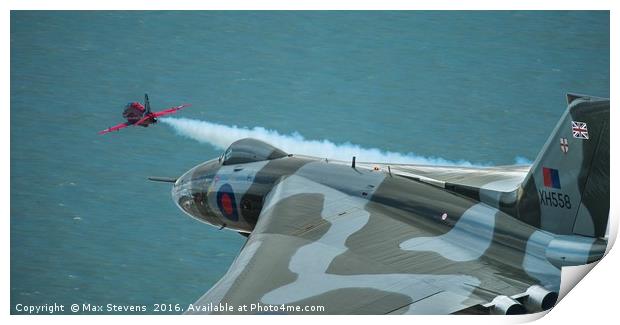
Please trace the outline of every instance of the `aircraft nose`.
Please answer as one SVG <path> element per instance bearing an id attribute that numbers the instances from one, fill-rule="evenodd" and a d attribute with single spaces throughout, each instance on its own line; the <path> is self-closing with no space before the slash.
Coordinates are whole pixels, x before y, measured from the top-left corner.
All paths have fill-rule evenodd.
<path id="1" fill-rule="evenodd" d="M 213 214 L 209 206 L 208 191 L 217 168 L 211 160 L 193 168 L 178 178 L 171 190 L 171 196 L 176 205 L 184 212 L 191 217 L 216 226 L 220 226 L 221 222 Z"/>
<path id="2" fill-rule="evenodd" d="M 194 200 L 194 195 L 192 190 L 191 181 L 191 170 L 182 176 L 177 179 L 173 186 L 171 195 L 172 195 L 173 200 L 180 209 L 189 215 L 193 217 L 197 217 L 196 213 L 197 211 Z"/>

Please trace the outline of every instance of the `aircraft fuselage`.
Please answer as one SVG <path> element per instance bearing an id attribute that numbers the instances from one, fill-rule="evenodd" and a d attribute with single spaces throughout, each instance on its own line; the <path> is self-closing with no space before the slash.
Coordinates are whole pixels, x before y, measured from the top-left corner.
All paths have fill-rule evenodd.
<path id="1" fill-rule="evenodd" d="M 604 251 L 604 243 L 585 241 L 581 247 L 576 247 L 569 236 L 558 236 L 533 227 L 496 208 L 468 197 L 432 185 L 391 174 L 387 171 L 358 167 L 354 168 L 341 162 L 334 162 L 314 157 L 286 155 L 276 158 L 243 163 L 224 164 L 228 157 L 224 154 L 220 159 L 214 159 L 196 166 L 180 177 L 173 186 L 172 197 L 179 208 L 191 217 L 219 228 L 224 228 L 242 233 L 251 233 L 257 224 L 261 211 L 275 207 L 265 205 L 273 191 L 278 191 L 277 183 L 291 177 L 301 177 L 313 186 L 297 188 L 294 192 L 276 194 L 290 198 L 302 196 L 307 204 L 294 206 L 300 217 L 326 210 L 322 194 L 327 190 L 352 197 L 371 212 L 369 224 L 374 221 L 372 211 L 382 216 L 389 215 L 389 220 L 382 219 L 381 223 L 389 223 L 393 236 L 411 237 L 410 229 L 418 229 L 421 233 L 441 236 L 455 231 L 461 237 L 472 237 L 472 243 L 462 243 L 489 247 L 481 258 L 499 259 L 513 266 L 516 272 L 522 272 L 523 258 L 508 259 L 504 258 L 518 251 L 524 254 L 535 244 L 547 248 L 553 240 L 559 252 L 570 246 L 579 260 L 596 260 Z M 533 259 L 544 265 L 556 264 L 552 251 L 543 249 Z M 295 224 L 296 215 L 281 215 Z M 299 229 L 300 233 L 312 229 Z"/>

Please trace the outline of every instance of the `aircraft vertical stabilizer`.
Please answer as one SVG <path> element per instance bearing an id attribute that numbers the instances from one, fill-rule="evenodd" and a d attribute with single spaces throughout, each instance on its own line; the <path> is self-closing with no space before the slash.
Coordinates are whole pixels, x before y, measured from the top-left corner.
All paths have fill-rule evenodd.
<path id="1" fill-rule="evenodd" d="M 540 228 L 558 234 L 574 234 L 593 237 L 602 237 L 605 233 L 608 219 L 610 198 L 609 175 L 610 158 L 609 153 L 609 100 L 600 98 L 576 95 L 568 95 L 569 106 L 539 154 L 520 188 L 517 206 L 517 217 L 523 221 Z"/>

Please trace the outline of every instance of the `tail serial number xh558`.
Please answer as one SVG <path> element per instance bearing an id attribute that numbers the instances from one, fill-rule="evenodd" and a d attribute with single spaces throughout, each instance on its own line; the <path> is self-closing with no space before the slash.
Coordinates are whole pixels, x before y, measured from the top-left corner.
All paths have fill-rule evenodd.
<path id="1" fill-rule="evenodd" d="M 176 204 L 191 217 L 220 228 L 233 230 L 247 237 L 247 241 L 228 271 L 188 312 L 241 313 L 235 306 L 258 304 L 281 306 L 284 313 L 313 313 L 303 306 L 324 306 L 320 313 L 341 314 L 513 314 L 538 312 L 553 307 L 558 297 L 561 267 L 586 264 L 601 259 L 606 249 L 609 207 L 609 99 L 570 95 L 567 109 L 532 166 L 511 166 L 476 168 L 342 162 L 290 154 L 258 140 L 248 138 L 235 142 L 219 157 L 196 166 L 177 179 L 154 178 L 154 180 L 174 182 L 172 196 Z M 212 305 L 233 307 L 213 310 Z"/>

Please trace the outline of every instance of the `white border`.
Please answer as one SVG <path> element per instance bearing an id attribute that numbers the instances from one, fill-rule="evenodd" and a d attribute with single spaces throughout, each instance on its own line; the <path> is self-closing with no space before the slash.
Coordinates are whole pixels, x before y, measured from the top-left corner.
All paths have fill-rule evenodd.
<path id="1" fill-rule="evenodd" d="M 533 0 L 509 1 L 485 0 L 455 1 L 451 0 L 419 1 L 393 0 L 374 1 L 370 0 L 347 1 L 343 0 L 288 1 L 284 0 L 266 0 L 258 1 L 244 0 L 210 1 L 181 0 L 169 1 L 145 0 L 133 0 L 123 1 L 119 0 L 101 1 L 95 3 L 77 0 L 61 0 L 57 1 L 39 0 L 21 0 L 13 2 L 8 5 L 11 9 L 24 10 L 114 10 L 122 9 L 141 10 L 145 9 L 154 10 L 240 10 L 336 10 L 427 10 L 431 9 L 448 10 L 474 10 L 478 9 L 487 10 L 609 10 L 612 5 L 612 1 L 598 0 L 565 0 L 560 2 Z"/>
<path id="2" fill-rule="evenodd" d="M 383 1 L 331 1 L 319 0 L 302 3 L 282 0 L 209 2 L 194 0 L 156 1 L 115 0 L 96 3 L 73 0 L 23 0 L 17 1 L 5 0 L 0 3 L 2 9 L 2 42 L 7 48 L 2 54 L 5 76 L 1 94 L 6 106 L 10 108 L 10 64 L 8 47 L 10 47 L 10 10 L 107 10 L 122 9 L 127 10 L 148 9 L 221 10 L 225 9 L 264 10 L 336 9 L 377 10 L 445 9 L 458 10 L 492 9 L 497 10 L 611 10 L 611 98 L 617 93 L 617 61 L 618 51 L 617 44 L 619 15 L 617 2 L 597 0 L 582 1 L 566 0 L 557 2 L 534 0 L 509 1 L 489 0 L 465 1 L 442 0 L 423 2 L 381 0 Z M 542 324 L 581 323 L 588 324 L 610 322 L 617 318 L 619 286 L 620 258 L 617 247 L 609 253 L 548 315 L 537 321 Z M 112 321 L 141 321 L 163 323 L 183 321 L 203 324 L 207 322 L 230 322 L 232 318 L 225 316 L 203 316 L 193 317 L 171 316 L 96 316 L 10 316 L 10 284 L 9 269 L 10 228 L 9 224 L 10 208 L 10 158 L 2 160 L 2 179 L 6 181 L 1 193 L 5 202 L 2 206 L 5 223 L 3 258 L 4 263 L 2 289 L 2 310 L 5 320 L 18 324 L 40 322 L 61 324 L 90 322 L 101 323 Z M 457 322 L 461 324 L 493 324 L 499 322 L 514 323 L 537 319 L 541 315 L 512 317 L 474 316 L 459 317 L 451 316 L 347 316 L 282 317 L 278 316 L 233 316 L 235 321 L 252 323 L 285 324 L 292 322 L 311 323 L 328 321 L 374 323 L 449 322 Z M 618 175 L 612 167 L 611 184 L 611 216 L 617 233 L 619 207 L 616 201 Z M 10 157 L 10 117 L 2 119 L 2 145 L 4 150 Z M 617 107 L 612 102 L 611 125 L 618 125 Z M 618 166 L 617 154 L 614 146 L 611 152 L 611 166 Z M 617 132 L 611 127 L 611 144 L 617 143 Z"/>

